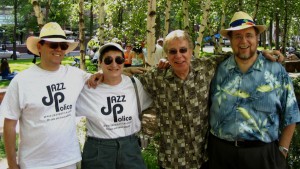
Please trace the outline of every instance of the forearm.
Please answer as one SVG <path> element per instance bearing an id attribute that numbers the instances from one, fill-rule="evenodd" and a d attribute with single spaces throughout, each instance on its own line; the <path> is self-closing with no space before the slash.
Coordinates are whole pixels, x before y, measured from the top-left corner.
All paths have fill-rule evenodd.
<path id="1" fill-rule="evenodd" d="M 17 122 L 18 121 L 14 120 L 5 119 L 4 124 L 4 140 L 5 148 L 7 159 L 8 165 L 10 169 L 17 169 L 19 168 L 18 165 L 16 158 L 17 157 L 16 152 L 16 147 L 15 149 L 16 143 L 16 124 Z"/>
<path id="2" fill-rule="evenodd" d="M 291 139 L 292 139 L 296 124 L 292 124 L 287 126 L 283 129 L 281 136 L 279 140 L 279 146 L 285 147 L 285 148 L 289 149 L 290 143 L 291 143 Z M 284 154 L 285 156 L 287 155 L 285 154 Z"/>
<path id="3" fill-rule="evenodd" d="M 279 145 L 286 147 L 284 148 L 289 148 L 290 143 L 293 136 L 293 135 L 295 128 L 296 124 L 292 124 L 287 126 L 283 129 L 283 131 L 279 140 Z"/>

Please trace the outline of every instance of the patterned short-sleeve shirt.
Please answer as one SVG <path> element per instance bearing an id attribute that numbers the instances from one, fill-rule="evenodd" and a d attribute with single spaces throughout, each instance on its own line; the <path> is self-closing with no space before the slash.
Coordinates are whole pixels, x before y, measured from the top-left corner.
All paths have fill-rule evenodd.
<path id="1" fill-rule="evenodd" d="M 160 134 L 159 162 L 162 167 L 173 169 L 180 168 L 198 169 L 206 159 L 206 136 L 208 128 L 208 115 L 209 109 L 208 102 L 210 83 L 216 68 L 216 57 L 209 57 L 211 58 L 201 57 L 193 60 L 188 76 L 186 80 L 181 80 L 174 74 L 173 69 L 163 70 L 153 69 L 140 77 L 141 82 L 152 97 L 155 106 Z"/>
<path id="2" fill-rule="evenodd" d="M 265 142 L 271 142 L 279 139 L 280 129 L 290 124 L 292 124 L 300 121 L 299 111 L 294 92 L 292 82 L 284 68 L 278 63 L 273 63 L 267 60 L 260 54 L 258 58 L 251 68 L 246 73 L 242 73 L 239 69 L 233 57 L 231 57 L 225 61 L 220 65 L 212 82 L 211 90 L 212 106 L 210 110 L 210 118 L 211 132 L 218 137 L 230 141 L 242 139 L 247 140 L 259 140 Z"/>

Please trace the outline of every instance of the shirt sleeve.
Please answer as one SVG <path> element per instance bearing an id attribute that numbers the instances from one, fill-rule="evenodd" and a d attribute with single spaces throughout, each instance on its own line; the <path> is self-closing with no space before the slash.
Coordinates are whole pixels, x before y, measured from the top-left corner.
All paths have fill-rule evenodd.
<path id="1" fill-rule="evenodd" d="M 5 95 L 3 100 L 1 104 L 1 110 L 0 112 L 3 113 L 3 117 L 6 118 L 14 120 L 19 120 L 19 119 L 21 115 L 20 97 L 19 89 L 18 86 L 17 77 L 15 77 L 10 83 L 9 87 L 8 87 Z"/>
<path id="2" fill-rule="evenodd" d="M 283 83 L 282 88 L 283 92 L 281 96 L 281 103 L 283 103 L 281 121 L 283 121 L 283 126 L 281 127 L 284 127 L 291 124 L 298 123 L 300 122 L 300 115 L 298 106 L 291 78 L 288 75 L 284 70 L 283 77 Z"/>
<path id="3" fill-rule="evenodd" d="M 137 86 L 139 94 L 140 101 L 141 103 L 141 107 L 142 111 L 145 110 L 151 106 L 152 102 L 152 100 L 149 94 L 144 90 L 143 86 L 140 81 L 136 78 L 135 79 Z"/>

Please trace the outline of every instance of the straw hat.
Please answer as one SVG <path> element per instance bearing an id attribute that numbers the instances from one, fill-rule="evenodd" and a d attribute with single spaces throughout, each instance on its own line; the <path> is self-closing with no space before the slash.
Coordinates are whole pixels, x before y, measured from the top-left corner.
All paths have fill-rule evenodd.
<path id="1" fill-rule="evenodd" d="M 32 36 L 28 37 L 26 43 L 27 49 L 33 53 L 34 54 L 39 56 L 40 55 L 38 50 L 37 47 L 37 43 L 42 40 L 48 41 L 51 42 L 67 42 L 69 46 L 67 50 L 66 51 L 65 50 L 66 54 L 72 51 L 78 46 L 78 42 L 74 42 L 74 40 L 67 40 L 65 33 L 62 29 L 58 23 L 54 22 L 50 22 L 46 24 L 45 24 L 41 30 L 40 33 L 39 37 L 36 37 Z"/>
<path id="2" fill-rule="evenodd" d="M 230 24 L 230 28 L 221 30 L 220 33 L 223 36 L 229 39 L 228 32 L 233 31 L 245 29 L 251 27 L 255 27 L 259 30 L 259 34 L 265 31 L 266 30 L 266 26 L 264 25 L 256 25 L 252 18 L 247 13 L 241 11 L 237 12 L 236 12 L 231 20 Z"/>

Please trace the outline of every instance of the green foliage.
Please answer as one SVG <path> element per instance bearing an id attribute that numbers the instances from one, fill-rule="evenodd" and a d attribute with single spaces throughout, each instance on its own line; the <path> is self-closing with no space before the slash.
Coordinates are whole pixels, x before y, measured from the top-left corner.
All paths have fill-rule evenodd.
<path id="1" fill-rule="evenodd" d="M 4 145 L 4 140 L 2 136 L 0 139 L 0 160 L 4 158 L 6 158 L 5 148 Z M 18 141 L 16 141 L 16 150 L 18 150 Z M 19 134 L 16 135 L 16 140 L 19 140 Z"/>
<path id="2" fill-rule="evenodd" d="M 159 139 L 160 135 L 157 133 L 150 142 L 150 143 L 146 148 L 142 150 L 142 155 L 146 164 L 147 168 L 150 169 L 159 169 L 158 162 L 158 157 L 157 159 L 159 145 L 158 144 Z"/>
<path id="3" fill-rule="evenodd" d="M 5 153 L 4 142 L 3 138 L 1 136 L 0 143 L 0 160 L 6 157 Z"/>
<path id="4" fill-rule="evenodd" d="M 293 78 L 292 80 L 295 94 L 297 95 L 295 96 L 300 95 L 300 77 L 296 77 L 298 78 Z"/>
<path id="5" fill-rule="evenodd" d="M 288 158 L 287 158 L 289 169 L 299 169 L 300 167 L 300 141 L 299 143 L 300 137 L 300 127 L 299 124 L 296 128 L 291 144 L 289 150 Z"/>

